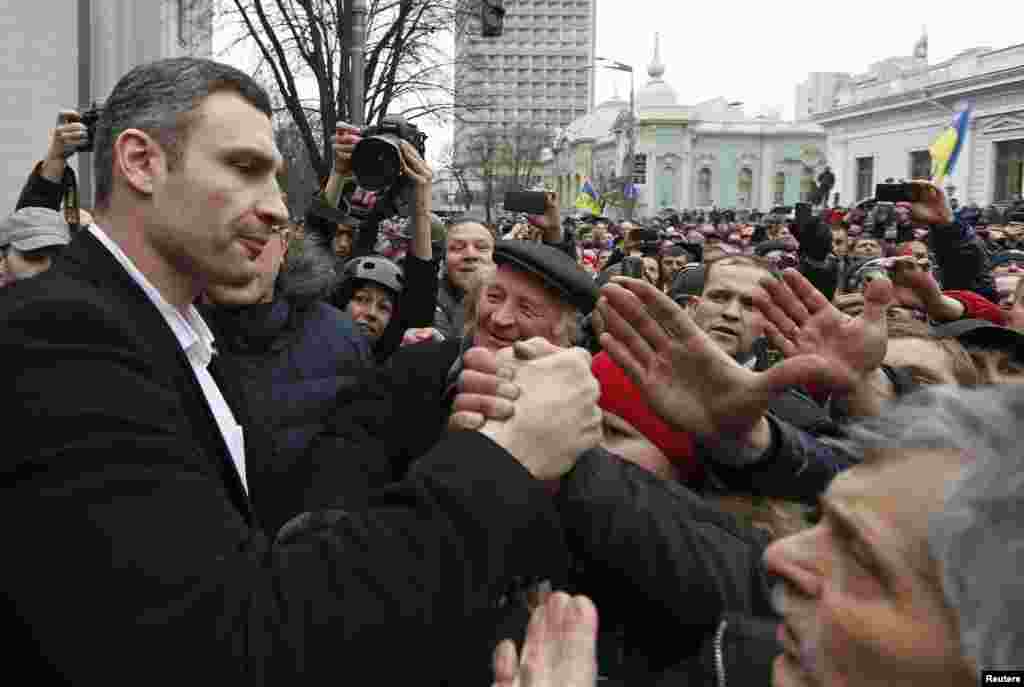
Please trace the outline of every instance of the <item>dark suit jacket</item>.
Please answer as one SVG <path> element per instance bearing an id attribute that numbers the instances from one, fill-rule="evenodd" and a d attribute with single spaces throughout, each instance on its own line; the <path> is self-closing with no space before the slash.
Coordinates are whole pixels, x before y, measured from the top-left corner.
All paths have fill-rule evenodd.
<path id="1" fill-rule="evenodd" d="M 6 608 L 8 673 L 27 675 L 34 683 L 113 684 L 326 684 L 368 679 L 376 684 L 439 684 L 461 660 L 470 616 L 495 605 L 515 576 L 553 577 L 565 569 L 564 541 L 549 495 L 505 451 L 475 432 L 445 438 L 413 468 L 407 480 L 373 496 L 366 512 L 322 511 L 290 522 L 274 540 L 254 526 L 255 517 L 228 460 L 228 452 L 187 361 L 168 326 L 137 285 L 93 236 L 83 233 L 49 272 L 0 291 L 0 375 L 10 389 L 4 415 L 0 507 L 6 524 L 5 559 L 0 572 Z M 237 418 L 245 425 L 244 408 L 234 407 Z"/>

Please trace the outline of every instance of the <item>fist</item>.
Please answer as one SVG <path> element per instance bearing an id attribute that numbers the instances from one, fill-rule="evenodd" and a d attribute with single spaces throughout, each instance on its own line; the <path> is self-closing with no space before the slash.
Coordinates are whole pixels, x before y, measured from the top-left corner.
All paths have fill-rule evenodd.
<path id="1" fill-rule="evenodd" d="M 339 123 L 336 128 L 336 133 L 332 139 L 332 144 L 335 158 L 334 167 L 335 172 L 341 176 L 350 176 L 352 172 L 352 155 L 355 147 L 362 139 L 360 129 L 346 123 Z"/>
<path id="2" fill-rule="evenodd" d="M 63 160 L 74 154 L 79 146 L 86 143 L 88 136 L 87 127 L 81 123 L 79 113 L 73 110 L 65 110 L 58 113 L 57 124 L 51 135 L 50 143 L 46 159 L 55 160 Z"/>

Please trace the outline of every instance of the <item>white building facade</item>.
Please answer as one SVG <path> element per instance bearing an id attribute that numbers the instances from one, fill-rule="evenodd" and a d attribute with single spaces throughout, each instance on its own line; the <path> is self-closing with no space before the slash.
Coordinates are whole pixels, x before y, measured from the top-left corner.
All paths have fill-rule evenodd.
<path id="1" fill-rule="evenodd" d="M 812 122 L 782 122 L 776 112 L 747 117 L 736 105 L 720 97 L 694 106 L 678 105 L 676 93 L 663 78 L 666 69 L 655 46 L 655 57 L 648 69 L 649 81 L 636 93 L 635 165 L 629 164 L 630 104 L 620 98 L 610 99 L 560 132 L 544 166 L 545 184 L 559 194 L 564 212 L 571 212 L 582 180 L 589 177 L 599 192 L 605 192 L 632 170 L 632 180 L 640 192 L 634 210 L 634 217 L 651 216 L 664 209 L 723 208 L 770 210 L 774 206 L 806 200 L 814 193 L 814 182 L 826 163 L 826 140 L 823 128 Z M 621 213 L 605 210 L 611 217 Z"/>
<path id="2" fill-rule="evenodd" d="M 0 199 L 6 212 L 13 211 L 19 193 L 35 163 L 44 157 L 58 110 L 79 107 L 104 99 L 122 75 L 136 65 L 156 59 L 190 54 L 209 57 L 212 51 L 210 0 L 0 0 L 0 19 L 7 27 L 0 54 L 0 77 L 9 102 L 0 129 L 0 152 L 5 160 L 5 172 L 0 177 Z M 91 155 L 75 155 L 70 161 L 77 171 L 84 206 L 91 206 Z"/>
<path id="3" fill-rule="evenodd" d="M 1024 188 L 1024 44 L 998 50 L 979 48 L 966 51 L 942 64 L 930 65 L 918 55 L 899 69 L 858 76 L 840 95 L 837 106 L 812 118 L 828 132 L 828 157 L 837 179 L 835 190 L 843 204 L 851 204 L 874 194 L 874 185 L 889 180 L 929 178 L 932 169 L 928 148 L 940 132 L 948 126 L 956 109 L 970 103 L 973 107 L 973 114 L 959 162 L 953 176 L 945 181 L 946 192 L 963 204 L 1006 204 L 1020 198 Z"/>

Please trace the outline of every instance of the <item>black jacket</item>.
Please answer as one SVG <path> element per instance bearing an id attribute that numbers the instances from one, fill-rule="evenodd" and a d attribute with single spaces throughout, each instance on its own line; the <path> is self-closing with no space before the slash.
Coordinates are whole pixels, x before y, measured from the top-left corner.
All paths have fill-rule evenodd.
<path id="1" fill-rule="evenodd" d="M 441 684 L 477 634 L 467 619 L 496 604 L 515 577 L 555 577 L 566 567 L 562 534 L 548 494 L 515 459 L 478 433 L 447 437 L 416 464 L 405 482 L 371 496 L 367 511 L 321 511 L 291 522 L 277 538 L 263 530 L 230 462 L 229 453 L 183 351 L 158 311 L 103 246 L 88 233 L 77 236 L 53 270 L 8 287 L 0 304 L 0 375 L 9 385 L 0 494 L 0 512 L 9 524 L 2 573 L 9 672 L 30 675 L 36 684 L 183 684 L 196 681 L 225 684 L 324 684 L 348 675 L 373 675 L 379 684 Z M 251 424 L 215 357 L 212 369 L 243 427 Z M 379 661 L 381 647 L 402 647 L 403 661 Z"/>
<path id="2" fill-rule="evenodd" d="M 590 595 L 600 610 L 602 634 L 614 650 L 600 653 L 600 673 L 629 685 L 648 684 L 681 662 L 699 659 L 702 647 L 712 637 L 722 615 L 727 612 L 775 620 L 769 601 L 770 580 L 760 563 L 768 539 L 765 533 L 742 524 L 682 485 L 668 482 L 599 448 L 586 453 L 564 479 L 557 500 L 573 560 L 574 591 Z"/>
<path id="3" fill-rule="evenodd" d="M 51 181 L 43 177 L 40 172 L 43 162 L 39 162 L 30 174 L 19 196 L 15 210 L 25 207 L 41 207 L 60 210 L 63 199 L 64 188 L 62 183 Z"/>
<path id="4" fill-rule="evenodd" d="M 464 324 L 464 303 L 465 293 L 459 288 L 453 285 L 445 274 L 439 281 L 436 296 L 436 302 L 434 318 L 432 326 L 439 331 L 446 340 L 462 338 Z"/>
<path id="5" fill-rule="evenodd" d="M 964 290 L 973 291 L 996 303 L 998 299 L 989 265 L 989 257 L 983 242 L 970 225 L 963 222 L 955 222 L 950 225 L 932 227 L 929 233 L 929 246 L 936 258 L 942 277 L 942 287 L 946 290 Z"/>

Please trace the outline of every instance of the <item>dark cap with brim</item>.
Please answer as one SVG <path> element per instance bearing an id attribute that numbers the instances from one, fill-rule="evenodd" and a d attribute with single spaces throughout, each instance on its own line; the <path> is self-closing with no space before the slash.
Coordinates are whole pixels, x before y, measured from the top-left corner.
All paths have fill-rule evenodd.
<path id="1" fill-rule="evenodd" d="M 1024 335 L 1013 329 L 996 325 L 986 320 L 978 319 L 961 319 L 934 327 L 934 334 L 940 338 L 955 338 L 963 345 L 1011 351 L 1017 359 L 1024 357 Z"/>
<path id="2" fill-rule="evenodd" d="M 576 265 L 568 255 L 553 247 L 540 243 L 515 239 L 497 242 L 492 258 L 497 265 L 508 264 L 527 272 L 541 279 L 545 284 L 558 292 L 569 303 L 585 314 L 589 314 L 594 308 L 599 296 L 599 292 L 593 278 Z"/>

